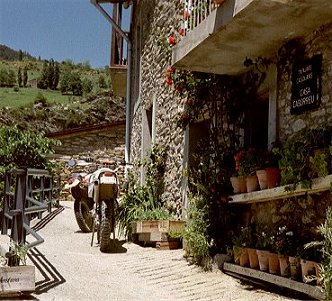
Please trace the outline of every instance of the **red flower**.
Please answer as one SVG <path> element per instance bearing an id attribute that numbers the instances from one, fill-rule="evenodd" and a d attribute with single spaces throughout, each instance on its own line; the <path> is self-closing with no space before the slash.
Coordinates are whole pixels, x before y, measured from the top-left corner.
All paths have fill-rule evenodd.
<path id="1" fill-rule="evenodd" d="M 183 112 L 182 117 L 182 118 L 186 120 L 189 119 L 189 114 L 187 111 Z"/>
<path id="2" fill-rule="evenodd" d="M 180 36 L 185 36 L 185 30 L 184 29 L 180 29 L 178 32 Z"/>
<path id="3" fill-rule="evenodd" d="M 166 83 L 168 86 L 172 85 L 172 80 L 169 78 L 166 79 Z"/>
<path id="4" fill-rule="evenodd" d="M 190 12 L 188 11 L 184 11 L 183 15 L 183 19 L 186 20 L 190 17 Z"/>
<path id="5" fill-rule="evenodd" d="M 166 74 L 170 74 L 175 72 L 175 69 L 171 66 L 169 66 L 166 71 Z"/>
<path id="6" fill-rule="evenodd" d="M 176 38 L 174 36 L 170 36 L 168 39 L 168 43 L 171 45 L 175 45 L 177 42 Z"/>

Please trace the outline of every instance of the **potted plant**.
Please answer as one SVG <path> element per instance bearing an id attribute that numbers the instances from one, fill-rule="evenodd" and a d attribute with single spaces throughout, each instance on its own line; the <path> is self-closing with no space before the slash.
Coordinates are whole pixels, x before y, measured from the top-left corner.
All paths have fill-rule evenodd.
<path id="1" fill-rule="evenodd" d="M 266 165 L 265 169 L 267 180 L 267 188 L 273 188 L 279 185 L 280 181 L 280 171 L 279 164 L 280 156 L 279 152 L 280 148 L 280 144 L 277 142 L 273 142 L 272 145 L 271 149 L 267 152 Z"/>
<path id="2" fill-rule="evenodd" d="M 14 241 L 10 241 L 9 250 L 6 254 L 0 254 L 0 270 L 1 286 L 0 293 L 15 293 L 23 291 L 29 292 L 35 290 L 35 267 L 32 265 L 26 265 L 26 261 L 28 249 L 26 244 L 18 243 Z M 11 279 L 15 279 L 15 281 L 11 281 Z"/>
<path id="3" fill-rule="evenodd" d="M 234 175 L 230 178 L 230 182 L 231 182 L 233 189 L 234 194 L 243 193 L 247 192 L 246 182 L 246 178 L 245 177 L 240 170 L 240 162 L 242 159 L 245 153 L 243 149 L 241 149 L 234 155 L 235 167 L 235 171 Z"/>
<path id="4" fill-rule="evenodd" d="M 299 265 L 298 259 L 296 259 L 297 253 L 297 248 L 296 236 L 293 230 L 290 230 L 286 225 L 278 227 L 277 231 L 275 236 L 273 249 L 278 255 L 281 276 L 291 276 L 290 261 L 295 269 L 292 270 L 294 278 L 296 278 L 296 273 L 297 273 L 296 269 Z"/>
<path id="5" fill-rule="evenodd" d="M 272 239 L 273 239 L 270 235 L 267 226 L 263 225 L 258 225 L 256 234 L 257 240 L 256 245 L 259 264 L 259 266 L 261 271 L 269 271 L 269 256 L 271 247 Z"/>
<path id="6" fill-rule="evenodd" d="M 249 264 L 249 259 L 247 249 L 248 241 L 250 241 L 251 237 L 251 231 L 249 227 L 242 227 L 237 235 L 234 236 L 232 241 L 233 245 L 234 259 L 235 263 L 240 265 L 241 266 L 248 266 Z"/>
<path id="7" fill-rule="evenodd" d="M 246 183 L 246 190 L 247 192 L 251 192 L 257 190 L 258 190 L 258 180 L 256 174 L 258 163 L 257 151 L 252 148 L 247 149 L 246 151 L 242 149 L 234 156 L 235 162 L 235 169 L 239 178 L 245 179 Z M 234 179 L 231 179 L 231 183 L 232 181 Z"/>

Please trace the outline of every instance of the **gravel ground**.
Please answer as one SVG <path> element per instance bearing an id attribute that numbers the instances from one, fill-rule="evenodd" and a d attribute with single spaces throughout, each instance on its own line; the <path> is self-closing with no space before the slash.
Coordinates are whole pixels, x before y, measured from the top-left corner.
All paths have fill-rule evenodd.
<path id="1" fill-rule="evenodd" d="M 91 246 L 91 234 L 80 232 L 75 220 L 73 208 L 73 202 L 61 202 L 61 207 L 45 217 L 35 227 L 40 235 L 45 239 L 44 243 L 30 250 L 29 262 L 36 266 L 36 291 L 28 299 L 22 297 L 18 300 L 40 300 L 45 301 L 54 300 L 65 301 L 78 300 L 83 301 L 87 300 L 138 301 L 143 300 L 160 301 L 173 300 L 178 301 L 201 300 L 240 300 L 253 301 L 296 300 L 291 298 L 242 284 L 239 280 L 224 274 L 220 271 L 204 272 L 199 268 L 193 265 L 189 265 L 183 257 L 183 250 L 157 250 L 153 248 L 144 248 L 132 243 L 118 242 L 118 252 L 105 254 L 100 252 L 97 245 Z"/>

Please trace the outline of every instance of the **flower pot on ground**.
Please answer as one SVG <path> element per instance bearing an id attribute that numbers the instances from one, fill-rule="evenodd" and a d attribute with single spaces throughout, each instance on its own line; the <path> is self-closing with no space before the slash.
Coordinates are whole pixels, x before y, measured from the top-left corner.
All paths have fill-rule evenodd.
<path id="1" fill-rule="evenodd" d="M 273 188 L 278 186 L 280 182 L 280 169 L 277 167 L 267 167 L 266 169 L 265 167 L 267 183 L 267 188 Z"/>
<path id="2" fill-rule="evenodd" d="M 250 192 L 257 191 L 259 187 L 258 179 L 256 175 L 250 175 L 246 177 L 246 184 L 247 192 Z"/>
<path id="3" fill-rule="evenodd" d="M 290 276 L 290 269 L 289 256 L 280 254 L 278 254 L 279 263 L 280 271 L 280 275 L 284 277 L 286 277 Z"/>
<path id="4" fill-rule="evenodd" d="M 269 255 L 269 272 L 272 274 L 279 274 L 280 272 L 280 267 L 278 255 L 279 254 L 270 252 Z"/>
<path id="5" fill-rule="evenodd" d="M 247 191 L 246 182 L 246 178 L 241 176 L 234 176 L 230 178 L 230 179 L 233 189 L 234 194 L 245 193 Z"/>
<path id="6" fill-rule="evenodd" d="M 258 179 L 259 186 L 261 190 L 267 189 L 268 185 L 267 180 L 267 173 L 265 169 L 259 169 L 261 170 L 256 170 L 256 175 Z"/>
<path id="7" fill-rule="evenodd" d="M 257 250 L 252 248 L 247 248 L 248 255 L 249 259 L 249 264 L 250 268 L 257 269 L 259 269 L 259 264 L 258 259 Z"/>

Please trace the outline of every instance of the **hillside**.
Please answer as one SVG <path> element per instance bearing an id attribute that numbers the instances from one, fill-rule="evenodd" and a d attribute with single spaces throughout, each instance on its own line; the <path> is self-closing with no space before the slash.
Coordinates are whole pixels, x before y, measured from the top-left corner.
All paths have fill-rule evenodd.
<path id="1" fill-rule="evenodd" d="M 22 129 L 29 129 L 35 131 L 42 131 L 46 133 L 54 132 L 104 123 L 110 123 L 125 120 L 125 104 L 122 98 L 111 95 L 110 96 L 108 91 L 99 93 L 88 98 L 83 98 L 79 101 L 75 101 L 67 104 L 58 104 L 49 106 L 45 106 L 40 103 L 30 107 L 9 108 L 7 107 L 0 108 L 0 125 L 16 125 Z"/>
<path id="2" fill-rule="evenodd" d="M 17 71 L 25 67 L 28 72 L 28 80 L 39 78 L 44 71 L 46 61 L 37 60 L 25 52 L 20 51 L 16 51 L 4 45 L 0 45 L 0 70 L 5 70 L 3 74 L 7 74 L 12 71 L 14 84 L 11 86 L 0 87 L 0 125 L 16 125 L 20 128 L 46 132 L 47 133 L 54 132 L 104 123 L 111 123 L 125 119 L 125 105 L 123 99 L 112 94 L 106 69 L 92 69 L 88 62 L 82 63 L 75 65 L 69 59 L 59 64 L 60 70 L 60 81 L 58 85 L 55 89 L 46 88 L 42 89 L 32 86 L 29 81 L 26 87 L 18 86 Z M 82 93 L 75 96 L 73 91 L 67 90 L 63 93 L 60 92 L 62 79 L 68 78 L 68 74 L 76 74 L 79 78 L 80 84 L 82 88 Z M 83 88 L 88 84 L 91 88 L 87 91 Z"/>
<path id="3" fill-rule="evenodd" d="M 29 59 L 35 59 L 28 53 L 21 50 L 19 51 L 14 50 L 9 47 L 5 45 L 0 44 L 0 60 L 5 60 L 10 61 L 21 60 L 25 57 Z"/>

